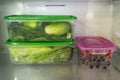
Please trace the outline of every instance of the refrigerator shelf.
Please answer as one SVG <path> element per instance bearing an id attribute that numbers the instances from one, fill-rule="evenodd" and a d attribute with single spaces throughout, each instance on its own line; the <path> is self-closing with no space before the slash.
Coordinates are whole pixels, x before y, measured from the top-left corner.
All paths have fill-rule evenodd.
<path id="1" fill-rule="evenodd" d="M 118 59 L 113 56 L 114 58 L 112 64 L 109 69 L 104 69 L 106 70 L 100 69 L 102 70 L 98 69 L 90 69 L 89 67 L 83 66 L 77 64 L 77 50 L 74 50 L 74 54 L 73 58 L 72 63 L 64 64 L 46 64 L 42 65 L 38 64 L 28 65 L 20 65 L 12 64 L 10 61 L 8 52 L 4 53 L 1 53 L 0 58 L 0 75 L 1 73 L 0 78 L 2 80 L 62 80 L 60 79 L 65 80 L 89 80 L 87 79 L 92 80 L 119 80 L 120 76 L 119 77 L 120 73 L 120 72 L 113 63 L 114 63 L 115 59 Z"/>

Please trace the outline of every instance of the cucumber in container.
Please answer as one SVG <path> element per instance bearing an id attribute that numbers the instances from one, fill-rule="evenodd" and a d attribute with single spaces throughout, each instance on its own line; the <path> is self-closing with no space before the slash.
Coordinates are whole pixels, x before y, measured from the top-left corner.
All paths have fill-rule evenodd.
<path id="1" fill-rule="evenodd" d="M 74 41 L 64 41 L 66 42 L 61 41 L 57 42 L 59 41 L 56 41 L 52 42 L 54 41 L 48 42 L 50 41 L 45 42 L 41 41 L 42 42 L 15 42 L 8 40 L 7 39 L 6 44 L 8 47 L 10 53 L 10 57 L 12 62 L 18 64 L 37 64 L 41 63 L 39 64 L 50 63 L 67 63 L 71 61 L 72 57 L 72 53 L 73 49 L 72 47 L 74 43 Z"/>
<path id="2" fill-rule="evenodd" d="M 74 24 L 76 23 L 74 23 L 77 18 L 75 16 L 69 15 L 8 15 L 10 16 L 5 16 L 4 18 L 7 22 L 8 31 L 9 35 L 9 39 L 12 41 L 67 41 L 72 40 L 73 36 L 73 29 L 75 25 Z"/>

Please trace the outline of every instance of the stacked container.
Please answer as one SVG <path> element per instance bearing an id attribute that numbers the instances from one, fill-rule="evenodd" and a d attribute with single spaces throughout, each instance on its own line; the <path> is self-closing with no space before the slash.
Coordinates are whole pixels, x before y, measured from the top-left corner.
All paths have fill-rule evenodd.
<path id="1" fill-rule="evenodd" d="M 73 37 L 73 32 L 74 22 L 76 19 L 76 17 L 75 16 L 65 15 L 11 15 L 9 16 L 5 16 L 4 18 L 7 22 L 8 31 L 9 35 L 9 40 L 5 42 L 8 45 L 12 62 L 17 63 L 23 63 L 27 64 L 36 63 L 57 63 L 70 61 L 72 52 L 72 47 L 70 47 L 74 44 Z"/>
<path id="2" fill-rule="evenodd" d="M 110 41 L 105 38 L 97 36 L 83 36 L 79 37 L 80 36 L 76 37 L 76 41 L 79 53 L 79 62 L 83 64 L 89 65 L 90 68 L 96 67 L 97 68 L 103 67 L 101 68 L 106 69 L 111 63 L 113 52 L 116 51 L 116 48 L 114 44 Z"/>

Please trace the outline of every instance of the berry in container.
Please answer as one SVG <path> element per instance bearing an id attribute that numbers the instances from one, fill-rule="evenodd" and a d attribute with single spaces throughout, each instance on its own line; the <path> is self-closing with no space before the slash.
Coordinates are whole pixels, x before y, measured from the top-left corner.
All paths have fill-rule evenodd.
<path id="1" fill-rule="evenodd" d="M 80 63 L 88 65 L 90 68 L 94 68 L 94 67 L 98 68 L 102 67 L 100 68 L 106 69 L 111 63 L 113 53 L 116 51 L 116 46 L 109 40 L 103 37 L 97 36 L 77 36 L 76 39 L 76 44 L 78 48 L 79 53 L 80 51 L 79 56 L 79 61 Z"/>
<path id="2" fill-rule="evenodd" d="M 77 17 L 70 15 L 7 15 L 9 16 L 5 16 L 4 19 L 6 20 L 7 24 L 8 31 L 9 37 L 10 40 L 13 41 L 69 41 L 73 39 L 73 29 L 75 25 L 75 20 L 76 22 Z"/>
<path id="3" fill-rule="evenodd" d="M 15 42 L 8 40 L 6 41 L 6 45 L 7 45 L 9 50 L 10 56 L 11 61 L 16 64 L 45 64 L 49 63 L 47 64 L 54 63 L 68 63 L 70 62 L 72 58 L 72 54 L 74 41 L 61 41 L 57 42 L 59 41 L 43 42 L 44 41 L 38 42 Z"/>

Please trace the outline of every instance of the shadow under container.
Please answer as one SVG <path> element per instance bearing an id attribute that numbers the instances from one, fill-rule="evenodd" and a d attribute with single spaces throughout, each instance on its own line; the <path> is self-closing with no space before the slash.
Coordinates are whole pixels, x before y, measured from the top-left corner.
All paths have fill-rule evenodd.
<path id="1" fill-rule="evenodd" d="M 69 41 L 73 39 L 73 29 L 75 25 L 75 21 L 77 18 L 77 17 L 70 15 L 8 15 L 10 16 L 5 16 L 4 19 L 6 20 L 7 24 L 8 31 L 9 37 L 10 40 L 13 41 Z"/>
<path id="2" fill-rule="evenodd" d="M 120 71 L 120 52 L 119 54 L 120 50 L 118 46 L 118 52 L 117 50 L 116 54 L 113 55 L 113 58 L 112 63 L 115 68 L 119 71 Z"/>
<path id="3" fill-rule="evenodd" d="M 79 56 L 79 60 L 80 64 L 84 64 L 87 65 L 92 69 L 93 67 L 100 68 L 100 67 L 104 69 L 106 69 L 111 63 L 113 52 L 116 51 L 116 47 L 112 42 L 105 38 L 98 36 L 77 36 L 76 39 L 76 44 L 78 48 L 79 53 L 80 51 Z"/>
<path id="4" fill-rule="evenodd" d="M 74 41 L 70 41 L 64 42 L 61 41 L 57 42 L 14 42 L 9 40 L 7 41 L 6 42 L 6 46 L 7 44 L 10 53 L 10 57 L 12 62 L 18 64 L 42 64 L 46 63 L 44 64 L 49 63 L 47 64 L 52 63 L 70 63 L 72 59 L 73 47 Z"/>

